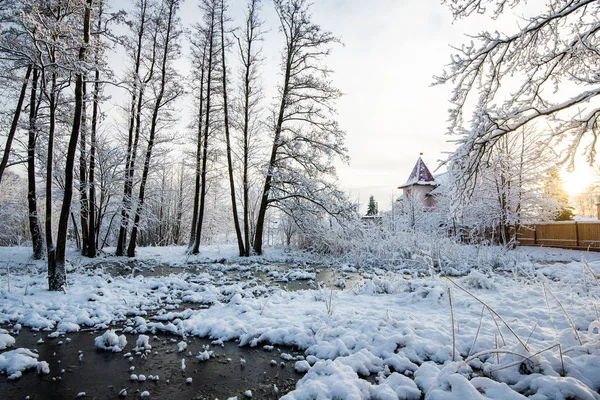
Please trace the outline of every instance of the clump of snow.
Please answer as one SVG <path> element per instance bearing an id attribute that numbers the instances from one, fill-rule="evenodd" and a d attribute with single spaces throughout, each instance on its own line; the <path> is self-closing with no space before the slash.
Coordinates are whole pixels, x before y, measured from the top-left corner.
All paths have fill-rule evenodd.
<path id="1" fill-rule="evenodd" d="M 290 271 L 286 274 L 286 278 L 290 280 L 315 280 L 316 278 L 316 273 L 305 270 L 296 269 L 291 271 Z"/>
<path id="2" fill-rule="evenodd" d="M 550 376 L 539 374 L 533 374 L 523 378 L 519 382 L 514 385 L 513 389 L 519 392 L 526 393 L 537 398 L 544 398 L 579 399 L 583 400 L 588 399 L 598 399 L 600 396 L 580 381 L 571 377 Z"/>
<path id="3" fill-rule="evenodd" d="M 8 379 L 11 380 L 17 379 L 21 377 L 23 372 L 29 369 L 35 368 L 39 374 L 49 374 L 49 367 L 47 362 L 43 361 L 38 361 L 38 354 L 35 353 L 28 349 L 22 348 L 17 348 L 17 349 L 5 352 L 0 354 L 0 373 L 8 375 Z"/>
<path id="4" fill-rule="evenodd" d="M 193 382 L 193 378 L 191 377 L 187 377 L 185 383 L 187 384 L 191 384 Z"/>
<path id="5" fill-rule="evenodd" d="M 70 332 L 77 332 L 80 330 L 80 326 L 74 322 L 66 321 L 62 320 L 64 321 L 61 321 L 57 324 L 56 331 L 61 333 Z"/>
<path id="6" fill-rule="evenodd" d="M 310 364 L 305 360 L 300 360 L 302 361 L 297 361 L 295 364 L 295 370 L 298 372 L 302 373 L 307 372 L 310 368 Z"/>
<path id="7" fill-rule="evenodd" d="M 355 372 L 348 366 L 341 364 L 337 361 L 325 360 L 317 363 L 311 368 L 303 378 L 299 380 L 294 391 L 282 397 L 282 400 L 306 400 L 318 398 L 341 399 L 366 399 L 370 398 L 370 389 L 372 385 L 366 381 L 359 379 Z"/>
<path id="8" fill-rule="evenodd" d="M 181 341 L 177 343 L 178 352 L 184 352 L 188 345 L 185 341 Z"/>
<path id="9" fill-rule="evenodd" d="M 209 360 L 213 353 L 214 352 L 207 350 L 205 350 L 201 352 L 195 357 L 200 361 L 204 361 Z"/>
<path id="10" fill-rule="evenodd" d="M 15 341 L 14 337 L 7 333 L 7 331 L 5 330 L 0 329 L 0 350 L 3 350 L 14 345 Z"/>
<path id="11" fill-rule="evenodd" d="M 145 398 L 150 396 L 150 392 L 148 391 L 144 391 L 140 393 L 140 397 L 142 398 Z"/>
<path id="12" fill-rule="evenodd" d="M 495 290 L 496 286 L 491 279 L 482 273 L 473 269 L 467 276 L 460 279 L 459 281 L 464 288 L 468 289 L 472 289 Z"/>
<path id="13" fill-rule="evenodd" d="M 114 330 L 107 330 L 104 334 L 100 336 L 95 338 L 95 346 L 100 349 L 105 350 L 116 352 L 121 352 L 125 347 L 127 343 L 126 337 L 123 335 L 120 336 L 116 334 Z"/>
<path id="14" fill-rule="evenodd" d="M 422 393 L 412 379 L 409 378 L 396 372 L 393 372 L 386 378 L 380 381 L 378 386 L 373 387 L 371 390 L 371 397 L 378 399 L 394 399 L 417 400 L 421 399 Z"/>
<path id="15" fill-rule="evenodd" d="M 49 374 L 50 370 L 49 365 L 46 361 L 41 361 L 37 364 L 36 369 L 38 374 L 45 374 L 43 375 Z"/>
<path id="16" fill-rule="evenodd" d="M 141 351 L 150 350 L 152 347 L 149 342 L 149 336 L 142 334 L 140 334 L 137 339 L 136 341 L 136 345 L 133 350 L 134 351 Z"/>

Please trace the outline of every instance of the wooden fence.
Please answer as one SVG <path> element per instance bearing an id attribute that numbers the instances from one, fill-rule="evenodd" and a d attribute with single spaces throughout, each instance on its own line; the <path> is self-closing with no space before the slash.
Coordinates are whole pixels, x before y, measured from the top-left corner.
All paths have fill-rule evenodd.
<path id="1" fill-rule="evenodd" d="M 517 233 L 517 241 L 521 245 L 541 246 L 591 250 L 600 251 L 600 221 L 584 221 L 567 221 L 565 222 L 556 222 L 542 223 L 526 227 L 521 227 Z"/>

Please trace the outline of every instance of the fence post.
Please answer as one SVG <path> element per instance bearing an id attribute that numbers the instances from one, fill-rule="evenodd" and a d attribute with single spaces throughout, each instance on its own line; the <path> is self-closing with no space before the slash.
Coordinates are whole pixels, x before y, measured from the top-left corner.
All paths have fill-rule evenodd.
<path id="1" fill-rule="evenodd" d="M 578 225 L 576 220 L 575 223 L 576 239 L 576 247 L 579 247 L 579 238 Z"/>

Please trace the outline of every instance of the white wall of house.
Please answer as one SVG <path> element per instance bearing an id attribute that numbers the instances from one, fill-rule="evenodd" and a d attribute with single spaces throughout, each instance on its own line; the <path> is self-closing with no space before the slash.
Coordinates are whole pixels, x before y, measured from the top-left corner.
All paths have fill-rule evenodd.
<path id="1" fill-rule="evenodd" d="M 413 201 L 422 201 L 425 207 L 431 207 L 435 206 L 435 199 L 431 196 L 427 196 L 435 187 L 428 185 L 413 185 L 403 189 L 403 197 L 408 200 L 409 198 Z"/>

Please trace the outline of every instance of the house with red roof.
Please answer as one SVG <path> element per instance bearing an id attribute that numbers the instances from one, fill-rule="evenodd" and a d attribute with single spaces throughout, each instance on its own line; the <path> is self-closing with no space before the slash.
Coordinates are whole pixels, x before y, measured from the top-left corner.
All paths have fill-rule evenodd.
<path id="1" fill-rule="evenodd" d="M 421 153 L 407 181 L 397 188 L 403 190 L 403 194 L 396 201 L 402 201 L 409 200 L 412 202 L 421 202 L 425 208 L 430 208 L 435 207 L 436 203 L 435 197 L 433 196 L 432 191 L 440 185 L 435 179 L 421 157 L 424 153 Z"/>

